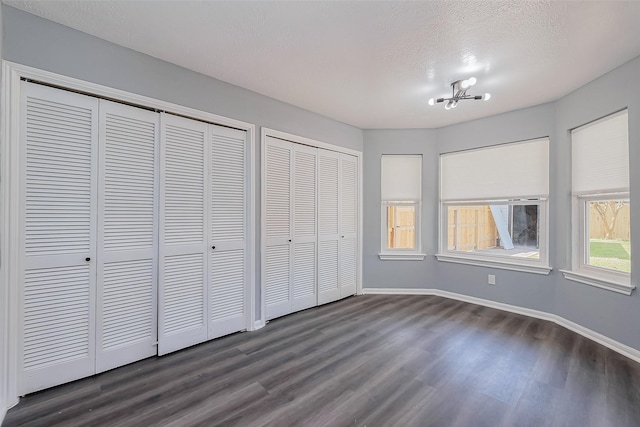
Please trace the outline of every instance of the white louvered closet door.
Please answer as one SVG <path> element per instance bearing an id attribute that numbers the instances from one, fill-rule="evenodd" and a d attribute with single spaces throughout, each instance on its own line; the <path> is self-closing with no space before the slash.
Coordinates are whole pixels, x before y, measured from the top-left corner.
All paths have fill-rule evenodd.
<path id="1" fill-rule="evenodd" d="M 98 220 L 96 371 L 101 372 L 157 354 L 156 342 L 157 338 L 157 218 L 158 206 L 157 202 L 159 118 L 157 113 L 100 99 L 99 209 Z"/>
<path id="2" fill-rule="evenodd" d="M 291 212 L 292 190 L 291 186 L 292 178 L 292 159 L 293 151 L 291 143 L 267 136 L 264 146 L 263 154 L 264 158 L 264 188 L 265 236 L 266 245 L 264 257 L 263 277 L 265 293 L 266 318 L 270 319 L 287 314 L 291 312 L 291 261 L 292 217 Z"/>
<path id="3" fill-rule="evenodd" d="M 340 224 L 341 228 L 340 249 L 340 297 L 343 298 L 355 294 L 357 286 L 358 258 L 358 172 L 358 161 L 357 157 L 346 154 L 340 154 Z"/>
<path id="4" fill-rule="evenodd" d="M 317 188 L 316 170 L 317 166 L 317 148 L 310 147 L 299 144 L 293 144 L 293 220 L 291 298 L 292 304 L 291 311 L 293 312 L 312 307 L 317 305 L 317 275 L 316 271 L 317 259 L 316 253 L 317 245 L 317 225 L 316 216 L 317 202 L 316 198 Z"/>
<path id="5" fill-rule="evenodd" d="M 340 187 L 340 154 L 336 152 L 322 149 L 318 149 L 318 281 L 318 305 L 334 301 L 340 298 L 341 294 L 340 285 L 340 261 L 339 257 L 340 245 L 340 199 L 339 195 Z"/>
<path id="6" fill-rule="evenodd" d="M 208 124 L 162 113 L 161 122 L 160 219 L 158 298 L 158 354 L 161 355 L 205 341 L 208 334 L 207 301 L 207 257 L 209 253 L 206 232 L 206 212 L 208 204 L 206 186 L 208 150 L 207 138 Z"/>
<path id="7" fill-rule="evenodd" d="M 224 335 L 246 329 L 248 308 L 246 305 L 247 281 L 248 276 L 246 255 L 247 229 L 247 217 L 246 213 L 247 199 L 246 162 L 247 132 L 214 125 L 209 125 L 210 159 L 209 170 L 210 206 L 209 273 L 208 294 L 209 304 L 208 340 Z"/>
<path id="8" fill-rule="evenodd" d="M 98 130 L 98 100 L 90 97 L 34 84 L 21 82 L 20 181 L 21 236 L 20 247 L 23 259 L 20 281 L 21 295 L 21 321 L 19 336 L 20 395 L 36 391 L 91 375 L 95 372 L 95 316 L 96 246 Z"/>

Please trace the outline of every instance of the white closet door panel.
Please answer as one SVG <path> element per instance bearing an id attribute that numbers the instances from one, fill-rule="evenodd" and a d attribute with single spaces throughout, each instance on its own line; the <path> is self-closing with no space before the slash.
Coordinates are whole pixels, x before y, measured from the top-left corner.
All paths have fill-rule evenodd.
<path id="1" fill-rule="evenodd" d="M 293 154 L 294 158 L 293 165 L 293 235 L 296 242 L 305 238 L 310 239 L 307 241 L 315 241 L 317 233 L 316 226 L 316 175 L 317 149 L 295 144 Z"/>
<path id="2" fill-rule="evenodd" d="M 156 272 L 154 259 L 143 259 L 139 260 L 104 263 L 101 288 L 99 290 L 102 302 L 98 307 L 101 320 L 98 324 L 98 343 L 96 365 L 97 372 L 101 372 L 139 360 L 157 354 L 156 343 L 157 328 L 156 283 L 155 278 Z"/>
<path id="3" fill-rule="evenodd" d="M 198 330 L 202 328 L 205 308 L 202 302 L 205 294 L 204 289 L 203 259 L 201 254 L 180 255 L 168 256 L 165 261 L 164 278 L 164 314 L 162 331 L 164 335 L 174 334 L 187 330 Z"/>
<path id="4" fill-rule="evenodd" d="M 95 317 L 96 195 L 98 130 L 97 125 L 98 100 L 94 98 L 30 83 L 23 82 L 21 88 L 21 140 L 20 191 L 21 227 L 20 251 L 24 254 L 21 278 L 21 322 L 19 334 L 20 375 L 18 392 L 25 394 L 87 376 L 95 373 Z"/>
<path id="5" fill-rule="evenodd" d="M 220 251 L 216 249 L 211 255 L 209 301 L 210 299 L 209 322 L 209 339 L 211 339 L 241 330 L 246 328 L 245 286 L 246 278 L 245 253 L 244 249 Z"/>
<path id="6" fill-rule="evenodd" d="M 100 175 L 99 196 L 97 340 L 96 370 L 100 372 L 142 359 L 156 354 L 157 328 L 156 276 L 157 272 L 157 201 L 159 122 L 159 114 L 133 107 L 102 100 L 100 104 Z"/>
<path id="7" fill-rule="evenodd" d="M 337 238 L 339 231 L 339 164 L 340 154 L 335 152 L 320 149 L 318 152 L 318 218 L 319 238 Z"/>
<path id="8" fill-rule="evenodd" d="M 246 132 L 239 130 L 210 125 L 210 179 L 211 197 L 210 201 L 211 223 L 211 242 L 220 248 L 227 242 L 235 242 L 242 250 L 246 237 L 246 165 Z"/>
<path id="9" fill-rule="evenodd" d="M 340 154 L 332 151 L 319 149 L 318 154 L 318 276 L 318 304 L 322 304 L 336 300 L 340 298 L 339 258 L 340 222 L 340 199 L 339 195 L 340 189 Z"/>
<path id="10" fill-rule="evenodd" d="M 340 193 L 341 199 L 341 235 L 356 235 L 358 226 L 358 167 L 357 158 L 351 155 L 341 154 L 341 189 Z"/>
<path id="11" fill-rule="evenodd" d="M 357 283 L 357 238 L 345 238 L 340 241 L 340 296 L 343 298 L 352 295 L 356 293 Z"/>
<path id="12" fill-rule="evenodd" d="M 205 184 L 206 170 L 205 142 L 207 133 L 207 124 L 164 114 L 163 119 L 163 134 L 164 150 L 163 173 L 164 195 L 163 224 L 164 244 L 169 246 L 174 245 L 199 244 L 205 242 Z"/>
<path id="13" fill-rule="evenodd" d="M 338 260 L 339 252 L 339 241 L 336 239 L 332 240 L 321 240 L 318 244 L 318 304 L 322 304 L 334 301 L 340 298 L 340 289 L 339 264 Z"/>
<path id="14" fill-rule="evenodd" d="M 292 195 L 291 186 L 291 164 L 292 150 L 291 143 L 268 137 L 265 146 L 265 203 L 266 213 L 265 217 L 267 245 L 271 243 L 279 244 L 291 240 L 291 205 Z"/>
<path id="15" fill-rule="evenodd" d="M 209 244 L 211 252 L 209 259 L 209 319 L 208 338 L 211 339 L 247 328 L 247 281 L 248 275 L 246 261 L 247 222 L 246 217 L 247 192 L 246 169 L 246 131 L 210 125 L 209 130 L 210 152 L 209 184 L 210 192 L 210 235 Z"/>
<path id="16" fill-rule="evenodd" d="M 317 261 L 316 252 L 316 242 L 308 242 L 304 243 L 294 243 L 293 248 L 294 253 L 292 285 L 292 311 L 302 310 L 317 305 L 316 266 Z"/>
<path id="17" fill-rule="evenodd" d="M 317 157 L 318 149 L 297 144 L 293 144 L 293 242 L 292 247 L 293 253 L 291 291 L 292 311 L 297 311 L 317 305 L 317 277 L 316 273 L 317 217 Z"/>
<path id="18" fill-rule="evenodd" d="M 292 187 L 293 161 L 293 144 L 268 136 L 265 142 L 264 163 L 264 177 L 265 187 L 263 191 L 264 199 L 266 250 L 263 259 L 264 264 L 263 277 L 265 293 L 266 317 L 270 319 L 291 313 L 292 302 L 291 287 L 292 249 L 291 245 L 292 237 L 292 207 L 293 191 Z"/>
<path id="19" fill-rule="evenodd" d="M 25 190 L 25 216 L 24 249 L 27 257 L 44 256 L 65 256 L 69 254 L 88 254 L 92 248 L 92 232 L 95 195 L 92 187 L 95 181 L 95 172 L 92 168 L 96 154 L 94 144 L 97 133 L 96 120 L 97 100 L 38 85 L 26 84 L 23 109 L 23 145 L 25 164 L 23 182 Z"/>
<path id="20" fill-rule="evenodd" d="M 208 126 L 204 123 L 162 113 L 161 118 L 161 135 L 160 224 L 158 296 L 158 354 L 164 354 L 205 341 L 207 337 L 207 258 L 206 217 L 207 195 L 206 186 L 208 150 L 207 145 Z"/>
<path id="21" fill-rule="evenodd" d="M 23 373 L 21 394 L 29 393 L 94 374 L 94 321 L 93 304 L 94 292 L 89 285 L 92 281 L 92 268 L 88 265 L 83 265 L 36 269 L 30 269 L 25 272 L 24 283 L 23 338 Z"/>
<path id="22" fill-rule="evenodd" d="M 358 248 L 357 244 L 358 218 L 358 162 L 357 157 L 345 154 L 341 154 L 340 187 L 341 187 L 340 196 L 341 239 L 340 240 L 340 277 L 341 297 L 349 296 L 356 293 L 357 283 L 357 270 Z"/>
<path id="23" fill-rule="evenodd" d="M 291 312 L 290 286 L 291 278 L 291 258 L 290 243 L 280 245 L 275 245 L 267 246 L 264 258 L 265 265 L 264 269 L 266 316 L 267 320 L 287 314 Z"/>

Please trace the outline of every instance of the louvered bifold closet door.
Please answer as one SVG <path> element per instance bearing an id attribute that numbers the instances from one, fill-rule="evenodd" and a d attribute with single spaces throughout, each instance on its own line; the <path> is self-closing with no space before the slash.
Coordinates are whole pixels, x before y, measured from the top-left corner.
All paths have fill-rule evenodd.
<path id="1" fill-rule="evenodd" d="M 209 284 L 209 317 L 208 338 L 211 339 L 247 328 L 247 278 L 249 277 L 247 269 L 247 222 L 246 207 L 248 203 L 247 196 L 246 161 L 247 132 L 240 130 L 210 125 L 209 130 L 210 153 L 209 178 L 210 197 Z"/>
<path id="2" fill-rule="evenodd" d="M 317 305 L 317 275 L 316 271 L 317 259 L 317 227 L 316 214 L 317 202 L 316 198 L 317 188 L 316 170 L 317 166 L 317 148 L 310 147 L 298 144 L 293 144 L 293 222 L 291 295 L 292 311 L 298 311 Z"/>
<path id="3" fill-rule="evenodd" d="M 318 153 L 318 283 L 318 304 L 323 304 L 340 299 L 340 262 L 339 258 L 340 242 L 340 200 L 339 196 L 340 186 L 340 153 L 319 148 Z"/>
<path id="4" fill-rule="evenodd" d="M 357 157 L 346 154 L 340 154 L 340 223 L 341 227 L 340 250 L 340 294 L 341 298 L 356 294 L 358 270 L 358 218 L 359 214 L 358 195 L 358 161 Z"/>
<path id="5" fill-rule="evenodd" d="M 99 208 L 98 221 L 97 293 L 96 370 L 101 372 L 157 354 L 157 304 L 156 300 L 157 284 L 157 204 L 159 117 L 158 113 L 108 101 L 100 100 Z"/>
<path id="6" fill-rule="evenodd" d="M 19 357 L 19 395 L 25 394 L 91 375 L 95 372 L 95 314 L 96 248 L 98 129 L 98 99 L 26 82 L 21 82 L 20 162 L 20 249 L 21 255 Z"/>
<path id="7" fill-rule="evenodd" d="M 263 275 L 265 294 L 266 318 L 270 319 L 287 314 L 291 312 L 291 262 L 292 218 L 291 211 L 292 191 L 291 184 L 293 148 L 291 143 L 267 136 L 264 146 L 264 188 L 263 192 L 264 198 L 265 247 Z"/>
<path id="8" fill-rule="evenodd" d="M 205 341 L 208 333 L 207 304 L 207 257 L 209 253 L 206 232 L 206 209 L 208 205 L 206 187 L 208 150 L 207 146 L 208 124 L 163 113 L 161 117 L 160 225 L 158 294 L 158 354 L 161 355 Z"/>

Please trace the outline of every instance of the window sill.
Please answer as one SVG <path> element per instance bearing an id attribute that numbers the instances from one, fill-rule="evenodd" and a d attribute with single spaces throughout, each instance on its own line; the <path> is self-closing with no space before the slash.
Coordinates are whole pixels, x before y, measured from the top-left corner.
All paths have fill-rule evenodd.
<path id="1" fill-rule="evenodd" d="M 629 283 L 625 283 L 614 279 L 600 277 L 590 274 L 586 274 L 582 272 L 578 273 L 574 271 L 566 270 L 560 270 L 563 274 L 565 279 L 566 279 L 585 284 L 596 287 L 630 296 L 635 287 Z"/>
<path id="2" fill-rule="evenodd" d="M 539 265 L 524 263 L 516 263 L 493 259 L 479 258 L 447 254 L 435 254 L 436 258 L 440 261 L 470 265 L 494 268 L 508 270 L 545 275 L 548 275 L 553 268 L 549 266 Z"/>
<path id="3" fill-rule="evenodd" d="M 380 260 L 387 261 L 423 261 L 427 254 L 411 253 L 380 253 L 379 256 Z"/>

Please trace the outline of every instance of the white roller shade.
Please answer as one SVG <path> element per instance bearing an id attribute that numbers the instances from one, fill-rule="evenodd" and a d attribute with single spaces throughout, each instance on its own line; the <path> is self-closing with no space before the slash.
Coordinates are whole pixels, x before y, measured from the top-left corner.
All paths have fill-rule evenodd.
<path id="1" fill-rule="evenodd" d="M 414 201 L 421 200 L 422 160 L 422 155 L 382 155 L 382 201 Z"/>
<path id="2" fill-rule="evenodd" d="M 543 138 L 529 141 L 507 144 L 474 150 L 441 155 L 441 199 L 445 201 L 460 200 L 521 198 L 547 196 L 549 189 L 549 138 Z"/>
<path id="3" fill-rule="evenodd" d="M 574 194 L 583 193 L 596 193 L 614 190 L 621 191 L 628 191 L 629 185 L 629 154 L 628 131 L 628 114 L 625 110 L 572 130 L 572 190 Z"/>

